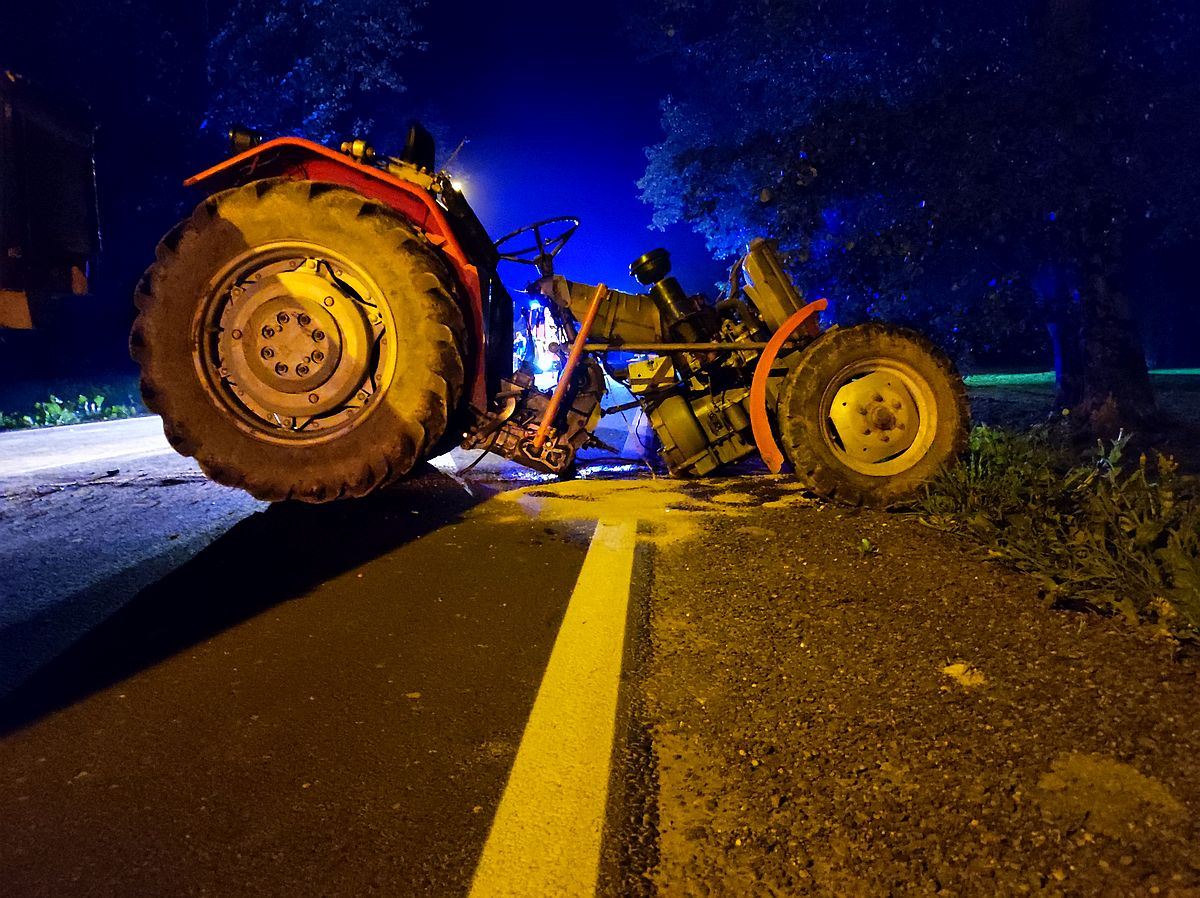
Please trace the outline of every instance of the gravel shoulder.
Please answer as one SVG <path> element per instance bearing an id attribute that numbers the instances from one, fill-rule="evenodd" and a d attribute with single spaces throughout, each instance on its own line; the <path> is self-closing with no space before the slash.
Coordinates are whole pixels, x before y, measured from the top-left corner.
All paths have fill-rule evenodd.
<path id="1" fill-rule="evenodd" d="M 1200 688 L 1200 660 L 1113 619 L 1051 610 L 1031 579 L 999 568 L 971 543 L 927 529 L 912 517 L 823 506 L 788 492 L 785 481 L 762 477 L 689 485 L 697 502 L 753 506 L 754 513 L 733 522 L 701 516 L 699 533 L 657 547 L 650 605 L 651 654 L 641 681 L 657 772 L 659 859 L 648 875 L 661 895 L 1147 895 L 1200 896 Z"/>
<path id="2" fill-rule="evenodd" d="M 1019 895 L 1200 897 L 1200 655 L 1113 619 L 1052 609 L 1032 579 L 998 566 L 975 543 L 922 526 L 913 516 L 826 506 L 789 491 L 785 481 L 759 477 L 689 485 L 693 502 L 753 509 L 737 522 L 701 516 L 687 541 L 656 544 L 648 622 L 650 650 L 639 679 L 657 779 L 658 856 L 646 873 L 660 896 L 782 896 Z M 1156 376 L 1162 428 L 1145 442 L 1175 455 L 1185 473 L 1200 473 L 1195 422 L 1200 414 L 1200 377 Z M 992 387 L 969 387 L 975 422 L 1020 429 L 1045 421 L 1052 408 L 1052 384 Z"/>

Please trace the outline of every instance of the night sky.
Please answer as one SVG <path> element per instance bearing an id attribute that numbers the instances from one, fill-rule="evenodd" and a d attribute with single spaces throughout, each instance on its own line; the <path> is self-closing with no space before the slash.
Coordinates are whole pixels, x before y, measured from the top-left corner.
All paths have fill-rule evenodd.
<path id="1" fill-rule="evenodd" d="M 641 202 L 636 182 L 647 168 L 644 148 L 662 139 L 658 105 L 669 91 L 671 72 L 666 64 L 638 62 L 617 4 L 594 4 L 584 11 L 540 0 L 519 5 L 433 1 L 416 15 L 425 52 L 405 51 L 400 58 L 407 90 L 398 95 L 383 90 L 350 112 L 376 121 L 368 136 L 381 153 L 398 154 L 408 120 L 421 118 L 439 139 L 437 158 L 443 163 L 461 139 L 468 139 L 452 168 L 493 239 L 534 221 L 570 214 L 583 224 L 558 262 L 558 271 L 575 280 L 639 291 L 628 271 L 630 261 L 660 245 L 672 251 L 676 274 L 687 290 L 714 295 L 729 266 L 713 261 L 701 238 L 684 225 L 665 232 L 650 230 L 651 207 Z M 200 130 L 190 110 L 203 107 L 210 91 L 201 54 L 223 4 L 162 7 L 160 22 L 136 15 L 136 5 L 115 0 L 92 10 L 88 26 L 70 19 L 71 3 L 49 0 L 43 6 L 4 4 L 0 18 L 0 70 L 13 69 L 54 95 L 89 104 L 96 122 L 96 158 L 103 248 L 91 282 L 95 299 L 84 311 L 89 338 L 67 350 L 56 344 L 53 364 L 34 335 L 6 333 L 3 337 L 11 364 L 1 366 L 4 381 L 44 367 L 47 374 L 82 367 L 113 369 L 129 366 L 125 345 L 136 278 L 154 256 L 155 242 L 202 197 L 181 181 L 226 156 L 223 120 Z M 533 268 L 504 263 L 501 276 L 512 290 L 528 284 Z"/>
<path id="2" fill-rule="evenodd" d="M 631 50 L 616 4 L 588 4 L 584 11 L 561 3 L 531 2 L 518 5 L 469 4 L 470 15 L 448 3 L 436 3 L 424 14 L 429 51 L 415 58 L 408 99 L 436 110 L 435 128 L 453 140 L 470 139 L 455 162 L 468 198 L 494 239 L 535 220 L 565 215 L 580 217 L 582 224 L 556 268 L 570 278 L 628 290 L 639 289 L 627 272 L 630 261 L 660 245 L 671 251 L 677 276 L 688 291 L 715 293 L 712 283 L 724 279 L 728 266 L 713 262 L 701 238 L 682 225 L 663 232 L 650 229 L 651 208 L 639 200 L 636 181 L 645 171 L 644 147 L 661 139 L 658 106 L 667 89 L 670 74 L 664 65 L 639 62 Z M 531 269 L 506 267 L 505 277 L 510 285 L 520 287 Z M 439 148 L 439 160 L 453 150 L 451 146 Z"/>
<path id="3" fill-rule="evenodd" d="M 724 281 L 729 265 L 714 263 L 701 238 L 684 225 L 663 232 L 650 230 L 651 207 L 641 202 L 636 182 L 646 170 L 644 148 L 662 139 L 658 106 L 669 91 L 672 72 L 663 62 L 639 62 L 618 2 L 574 7 L 537 0 L 519 5 L 433 1 L 415 15 L 426 51 L 404 50 L 400 58 L 407 90 L 399 95 L 383 90 L 349 111 L 375 121 L 375 129 L 366 135 L 381 153 L 398 154 L 408 120 L 421 118 L 439 139 L 437 159 L 443 163 L 461 139 L 469 140 L 452 167 L 493 239 L 534 221 L 569 214 L 583 222 L 561 262 L 560 271 L 573 279 L 635 289 L 627 268 L 633 259 L 660 245 L 673 252 L 677 275 L 688 290 L 714 292 L 713 284 Z M 225 154 L 224 132 L 232 122 L 213 121 L 200 131 L 182 121 L 182 136 L 147 123 L 144 110 L 165 91 L 181 91 L 202 106 L 209 91 L 201 61 L 182 61 L 174 71 L 159 71 L 154 63 L 141 64 L 150 40 L 178 45 L 182 54 L 199 52 L 204 44 L 186 37 L 219 28 L 221 3 L 164 10 L 162 24 L 176 33 L 138 35 L 97 11 L 98 23 L 113 30 L 101 38 L 114 55 L 110 66 L 80 74 L 78 64 L 58 65 L 54 59 L 81 53 L 56 34 L 68 5 L 49 0 L 47 8 L 6 9 L 2 21 L 12 27 L 0 36 L 0 69 L 12 68 L 54 92 L 91 103 L 97 122 L 97 160 L 102 214 L 113 202 L 112 192 L 127 193 L 137 182 L 156 192 L 149 169 L 137 176 L 149 157 L 167 192 L 198 168 L 218 162 Z M 115 227 L 110 214 L 104 233 L 108 269 L 131 268 L 124 255 L 151 260 L 154 240 L 171 225 L 164 219 L 151 237 Z M 180 188 L 178 209 L 183 210 L 201 198 Z M 86 53 L 103 59 L 90 33 L 75 38 L 87 42 Z M 528 270 L 506 272 L 510 285 L 523 286 Z"/>
<path id="4" fill-rule="evenodd" d="M 924 328 L 947 316 L 951 288 L 929 272 L 1010 264 L 991 244 L 969 261 L 943 253 L 907 266 L 895 290 L 864 261 L 865 283 L 847 281 L 854 260 L 817 249 L 834 246 L 831 210 L 868 197 L 885 221 L 901 204 L 873 169 L 854 170 L 854 153 L 832 135 L 816 189 L 797 187 L 785 198 L 759 188 L 768 180 L 805 185 L 789 151 L 775 161 L 771 148 L 788 147 L 804 136 L 767 102 L 738 108 L 737 62 L 754 56 L 759 43 L 752 16 L 725 20 L 733 8 L 711 3 L 723 40 L 713 42 L 712 58 L 652 40 L 658 51 L 696 60 L 691 82 L 662 58 L 643 62 L 635 49 L 636 0 L 570 6 L 539 0 L 517 4 L 430 2 L 414 14 L 427 49 L 396 51 L 407 90 L 397 95 L 382 91 L 354 105 L 346 117 L 363 116 L 377 123 L 366 135 L 381 153 L 397 154 L 408 120 L 420 117 L 437 137 L 443 163 L 461 139 L 469 140 L 450 168 L 493 238 L 540 219 L 573 214 L 583 225 L 558 262 L 558 272 L 576 280 L 638 290 L 627 269 L 632 260 L 659 245 L 670 250 L 683 288 L 713 296 L 728 274 L 728 259 L 717 263 L 688 225 L 655 232 L 636 183 L 647 170 L 646 148 L 663 141 L 659 105 L 667 97 L 704 104 L 694 134 L 676 124 L 674 140 L 712 153 L 698 175 L 657 167 L 652 180 L 662 195 L 690 197 L 692 215 L 730 239 L 768 232 L 794 251 L 812 236 L 814 253 L 797 277 L 813 296 L 831 294 L 819 263 L 836 257 L 831 276 L 861 298 L 886 290 L 901 306 L 871 313 Z M 284 8 L 271 0 L 232 24 L 255 41 L 240 54 L 208 56 L 209 42 L 228 22 L 231 0 L 154 5 L 146 0 L 45 0 L 37 5 L 6 0 L 0 12 L 0 69 L 11 68 L 62 98 L 90 104 L 96 120 L 96 162 L 104 247 L 90 286 L 112 318 L 104 339 L 90 339 L 85 348 L 126 363 L 123 344 L 133 310 L 129 296 L 158 239 L 202 197 L 181 187 L 184 178 L 224 157 L 224 114 L 200 130 L 202 113 L 219 94 L 223 74 L 248 72 L 273 35 L 275 56 L 292 54 L 290 32 L 262 33 L 260 11 Z M 1180 305 L 1191 300 L 1194 215 L 1156 213 L 1135 220 L 1167 235 L 1128 254 L 1151 361 L 1175 366 L 1195 357 L 1194 341 L 1182 339 Z M 835 109 L 849 95 L 882 96 L 908 76 L 885 50 L 917 46 L 920 28 L 945 29 L 946 6 L 921 3 L 927 21 L 913 25 L 888 7 L 826 5 L 818 35 L 852 49 L 870 46 L 857 76 L 823 83 L 816 109 Z M 1046 140 L 1055 127 L 1070 133 L 1072 121 L 1031 125 L 1011 115 L 1012 129 L 967 117 L 947 136 L 936 121 L 903 131 L 924 147 L 919 153 L 874 128 L 881 118 L 859 123 L 879 142 L 880 170 L 913 164 L 935 183 L 929 172 L 975 170 L 952 152 L 961 142 L 1009 134 L 1013 160 L 1038 159 L 1004 174 L 1032 183 L 1060 147 L 1092 146 L 1095 140 Z M 984 188 L 994 173 L 983 172 L 968 190 L 948 193 L 940 213 L 961 212 L 959 225 L 944 232 L 966 239 L 994 198 Z M 328 28 L 303 33 L 310 59 L 337 59 L 358 37 Z M 1196 58 L 1152 19 L 1140 19 L 1150 61 L 1155 53 Z M 1049 365 L 1049 349 L 1041 320 L 1017 334 L 1032 350 L 1011 355 L 1019 364 Z M 988 15 L 955 7 L 958 32 L 989 47 Z M 804 97 L 811 74 L 832 72 L 820 59 L 793 82 L 775 80 Z M 533 269 L 509 265 L 500 273 L 511 289 L 525 286 Z M 1169 207 L 1191 184 L 1180 165 L 1179 177 L 1156 203 Z M 279 96 L 268 95 L 253 112 L 288 120 Z M 783 49 L 803 61 L 810 33 L 806 30 Z M 875 241 L 846 238 L 840 248 L 867 256 Z M 863 227 L 866 238 L 890 239 L 897 226 Z M 905 292 L 914 284 L 930 296 L 930 312 Z M 1137 211 L 1154 204 L 1138 194 L 1140 181 L 1127 190 Z M 751 126 L 763 131 L 741 148 L 733 136 Z M 1096 169 L 1096 184 L 1124 184 L 1107 169 Z M 258 105 L 262 83 L 247 77 L 253 93 L 241 107 Z M 1186 10 L 1186 0 L 1155 0 L 1154 8 Z M 1194 121 L 1186 89 L 1178 113 L 1182 121 Z M 808 204 L 820 204 L 814 225 L 802 225 Z M 949 84 L 971 81 L 965 68 L 947 74 Z M 805 6 L 782 2 L 775 11 L 784 17 Z M 1125 173 L 1149 181 L 1140 160 Z M 1081 176 L 1077 193 L 1086 199 L 1095 192 Z M 748 42 L 733 49 L 734 23 Z M 697 195 L 715 208 L 697 216 Z M 997 149 L 992 162 L 1002 167 L 1012 161 Z M 777 51 L 759 66 L 774 73 Z M 1030 230 L 1015 213 L 1014 234 Z M 1021 55 L 1007 52 L 994 58 L 1007 64 Z M 927 73 L 929 91 L 946 85 Z M 1070 227 L 1069 215 L 1058 226 L 1061 238 Z M 1037 29 L 1015 28 L 1030 41 Z M 1142 147 L 1150 161 L 1164 154 Z M 1015 207 L 1009 190 L 1000 206 Z M 312 3 L 327 13 L 338 5 Z M 206 66 L 219 59 L 211 79 Z"/>

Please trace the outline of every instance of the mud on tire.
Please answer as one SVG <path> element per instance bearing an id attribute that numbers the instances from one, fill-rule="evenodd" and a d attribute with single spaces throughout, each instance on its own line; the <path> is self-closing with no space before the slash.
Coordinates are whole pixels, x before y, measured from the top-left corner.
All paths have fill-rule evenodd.
<path id="1" fill-rule="evenodd" d="M 852 328 L 828 330 L 807 347 L 784 381 L 777 406 L 777 421 L 781 445 L 797 476 L 820 495 L 855 504 L 883 506 L 911 497 L 942 466 L 964 450 L 967 435 L 968 409 L 965 388 L 950 359 L 919 333 L 873 322 Z"/>
<path id="2" fill-rule="evenodd" d="M 135 295 L 138 313 L 130 339 L 131 354 L 141 367 L 141 389 L 147 406 L 162 416 L 166 435 L 178 452 L 195 457 L 208 477 L 269 501 L 296 499 L 313 502 L 363 495 L 406 474 L 440 439 L 462 396 L 465 331 L 453 274 L 424 237 L 386 207 L 333 184 L 271 178 L 213 195 L 164 238 Z"/>

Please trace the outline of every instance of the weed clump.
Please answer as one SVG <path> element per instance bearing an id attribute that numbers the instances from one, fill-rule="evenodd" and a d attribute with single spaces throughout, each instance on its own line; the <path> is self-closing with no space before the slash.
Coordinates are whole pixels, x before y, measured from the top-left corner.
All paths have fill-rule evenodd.
<path id="1" fill-rule="evenodd" d="M 1131 466 L 1122 455 L 1129 437 L 1121 435 L 1106 447 L 1098 442 L 1091 464 L 1067 466 L 1042 435 L 1012 433 L 980 426 L 971 431 L 967 458 L 938 474 L 917 505 L 924 523 L 943 529 L 965 530 L 987 547 L 990 555 L 1037 578 L 1052 601 L 1062 604 L 1081 603 L 1152 624 L 1164 634 L 1186 639 L 1200 638 L 1200 497 L 1183 489 L 1172 457 L 1158 455 L 1151 463 L 1144 454 Z"/>
<path id="2" fill-rule="evenodd" d="M 31 414 L 12 414 L 0 412 L 0 430 L 6 430 L 65 425 L 128 418 L 146 413 L 135 401 L 128 404 L 109 404 L 103 395 L 87 396 L 81 394 L 75 400 L 64 400 L 51 393 L 47 401 L 35 402 Z"/>

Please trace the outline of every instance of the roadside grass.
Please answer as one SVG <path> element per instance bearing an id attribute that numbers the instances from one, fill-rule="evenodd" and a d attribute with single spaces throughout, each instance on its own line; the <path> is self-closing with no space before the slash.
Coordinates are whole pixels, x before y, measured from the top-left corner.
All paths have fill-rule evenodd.
<path id="1" fill-rule="evenodd" d="M 45 399 L 31 402 L 17 402 L 14 411 L 0 410 L 0 431 L 66 425 L 134 417 L 148 414 L 137 393 L 136 386 L 133 382 L 116 381 L 96 384 L 89 383 L 79 384 L 73 383 L 57 384 L 47 390 Z"/>
<path id="2" fill-rule="evenodd" d="M 1059 605 L 1089 607 L 1147 623 L 1164 635 L 1190 641 L 1200 639 L 1200 500 L 1194 479 L 1177 477 L 1177 463 L 1167 455 L 1126 457 L 1127 435 L 1105 445 L 1097 443 L 1090 464 L 1070 463 L 1071 455 L 1055 444 L 1046 427 L 1018 433 L 978 425 L 970 435 L 968 456 L 942 472 L 927 488 L 916 509 L 924 523 L 939 529 L 965 532 L 985 547 L 991 556 L 1040 580 L 1049 600 Z"/>

